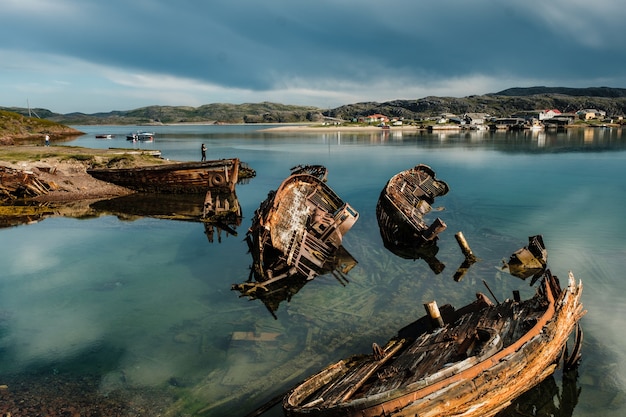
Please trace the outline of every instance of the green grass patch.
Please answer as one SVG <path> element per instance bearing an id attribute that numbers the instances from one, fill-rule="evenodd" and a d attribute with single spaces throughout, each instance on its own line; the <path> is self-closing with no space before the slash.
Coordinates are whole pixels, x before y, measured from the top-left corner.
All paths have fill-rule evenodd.
<path id="1" fill-rule="evenodd" d="M 73 160 L 81 162 L 90 162 L 95 159 L 93 155 L 81 154 L 72 154 L 70 155 L 65 155 L 60 158 L 61 161 L 64 161 Z"/>

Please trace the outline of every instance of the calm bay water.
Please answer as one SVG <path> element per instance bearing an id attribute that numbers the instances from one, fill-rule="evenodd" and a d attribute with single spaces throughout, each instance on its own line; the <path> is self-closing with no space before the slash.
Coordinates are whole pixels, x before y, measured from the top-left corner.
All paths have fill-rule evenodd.
<path id="1" fill-rule="evenodd" d="M 419 132 L 389 133 L 287 133 L 263 132 L 260 126 L 158 126 L 155 142 L 135 144 L 125 141 L 125 134 L 139 127 L 117 126 L 76 126 L 87 134 L 65 145 L 91 147 L 134 147 L 161 150 L 163 157 L 175 160 L 200 160 L 200 143 L 208 145 L 208 159 L 238 157 L 257 171 L 257 178 L 236 188 L 244 217 L 236 236 L 223 233 L 210 242 L 201 223 L 179 222 L 143 217 L 121 218 L 103 213 L 81 218 L 55 217 L 33 224 L 0 230 L 0 385 L 4 374 L 23 379 L 44 375 L 53 385 L 67 376 L 90 375 L 98 380 L 96 392 L 102 396 L 123 391 L 168 399 L 167 412 L 160 408 L 158 415 L 244 415 L 330 362 L 351 354 L 371 351 L 372 341 L 382 345 L 401 327 L 424 314 L 423 303 L 433 300 L 460 306 L 472 300 L 476 291 L 485 292 L 483 278 L 499 300 L 509 297 L 513 288 L 529 296 L 534 290 L 528 283 L 498 271 L 503 259 L 528 242 L 528 236 L 542 234 L 548 249 L 550 270 L 564 281 L 570 269 L 584 284 L 583 302 L 588 312 L 582 322 L 585 335 L 582 362 L 576 379 L 566 379 L 559 372 L 522 400 L 517 410 L 532 406 L 526 415 L 621 416 L 626 413 L 626 362 L 624 326 L 626 282 L 622 276 L 626 255 L 626 134 L 618 129 L 578 129 L 565 132 L 515 133 L 483 132 L 432 134 Z M 359 263 L 348 275 L 345 287 L 331 275 L 319 276 L 279 305 L 274 318 L 261 301 L 241 298 L 229 287 L 248 278 L 251 259 L 243 238 L 256 208 L 297 164 L 323 164 L 329 169 L 328 184 L 360 213 L 360 219 L 344 238 L 344 246 Z M 405 260 L 384 249 L 375 217 L 376 199 L 389 177 L 420 162 L 431 166 L 452 191 L 434 203 L 443 210 L 435 212 L 449 227 L 439 238 L 437 258 L 447 266 L 436 276 L 423 260 Z M 452 277 L 464 258 L 453 236 L 462 231 L 479 260 L 458 283 Z M 116 133 L 113 140 L 94 139 L 96 133 Z M 277 406 L 265 415 L 282 415 Z"/>

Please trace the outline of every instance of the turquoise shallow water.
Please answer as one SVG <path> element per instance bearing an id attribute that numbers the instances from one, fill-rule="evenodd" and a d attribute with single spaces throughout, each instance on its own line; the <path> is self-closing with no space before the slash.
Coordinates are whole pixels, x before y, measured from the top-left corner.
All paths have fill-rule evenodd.
<path id="1" fill-rule="evenodd" d="M 424 314 L 423 303 L 432 300 L 459 306 L 470 301 L 485 279 L 498 298 L 507 298 L 513 288 L 529 294 L 534 290 L 526 283 L 497 271 L 501 261 L 526 243 L 529 235 L 542 234 L 548 248 L 550 269 L 564 280 L 570 270 L 585 283 L 583 302 L 588 312 L 583 321 L 585 336 L 582 362 L 575 382 L 564 384 L 558 373 L 538 390 L 553 394 L 546 400 L 528 396 L 523 403 L 556 415 L 593 416 L 622 416 L 626 411 L 624 365 L 624 281 L 622 277 L 626 247 L 623 207 L 626 202 L 626 139 L 620 129 L 592 129 L 538 134 L 473 132 L 441 135 L 425 134 L 271 133 L 259 131 L 259 126 L 157 126 L 154 143 L 131 144 L 123 136 L 136 127 L 77 127 L 87 133 L 69 145 L 93 147 L 141 147 L 161 150 L 166 159 L 199 160 L 201 143 L 208 144 L 208 159 L 238 157 L 257 171 L 257 178 L 236 188 L 244 216 L 236 236 L 224 234 L 210 243 L 201 224 L 141 217 L 121 218 L 101 212 L 87 218 L 52 217 L 38 223 L 0 230 L 0 374 L 29 378 L 34 373 L 53 379 L 71 375 L 89 375 L 98 381 L 96 390 L 102 396 L 121 391 L 144 392 L 169 398 L 169 415 L 243 415 L 329 362 L 354 353 L 369 352 L 372 342 L 383 343 L 401 327 Z M 328 166 L 328 185 L 360 212 L 360 219 L 344 239 L 344 245 L 358 262 L 344 287 L 332 275 L 318 277 L 280 305 L 274 318 L 260 301 L 240 298 L 229 287 L 248 278 L 251 259 L 243 239 L 257 205 L 289 174 L 290 167 L 307 163 Z M 449 226 L 441 236 L 437 258 L 447 266 L 436 276 L 423 260 L 404 260 L 383 248 L 375 216 L 377 196 L 389 177 L 420 162 L 431 166 L 452 190 L 434 204 L 444 209 L 435 213 Z M 461 230 L 480 261 L 471 268 L 460 283 L 451 278 L 463 259 L 453 235 Z M 95 133 L 118 133 L 114 140 L 96 140 Z M 277 408 L 266 415 L 282 415 Z"/>

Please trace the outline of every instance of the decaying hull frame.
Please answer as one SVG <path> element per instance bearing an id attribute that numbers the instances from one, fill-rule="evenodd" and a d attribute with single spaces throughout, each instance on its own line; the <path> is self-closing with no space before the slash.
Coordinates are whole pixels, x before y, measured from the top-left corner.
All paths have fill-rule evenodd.
<path id="1" fill-rule="evenodd" d="M 200 162 L 191 162 L 157 165 L 133 168 L 97 168 L 86 170 L 89 174 L 98 179 L 141 192 L 150 193 L 172 193 L 203 194 L 210 188 L 234 191 L 236 185 L 239 180 L 240 162 L 237 158 Z"/>
<path id="2" fill-rule="evenodd" d="M 324 270 L 333 270 L 334 256 L 342 242 L 343 236 L 354 224 L 359 217 L 358 212 L 340 198 L 324 181 L 325 173 L 313 175 L 300 169 L 285 179 L 276 191 L 272 191 L 256 212 L 246 238 L 254 260 L 254 275 L 257 282 L 264 282 L 298 274 L 308 279 L 312 279 Z"/>
<path id="3" fill-rule="evenodd" d="M 509 405 L 511 401 L 552 374 L 563 355 L 568 340 L 584 313 L 581 301 L 582 283 L 577 283 L 570 272 L 568 286 L 561 290 L 558 279 L 546 271 L 535 296 L 525 301 L 514 299 L 495 305 L 481 295 L 476 302 L 456 311 L 451 307 L 445 306 L 440 310 L 442 327 L 432 330 L 431 316 L 426 316 L 403 329 L 382 348 L 374 345 L 374 354 L 357 356 L 335 363 L 291 390 L 283 399 L 285 414 L 290 417 L 301 416 L 407 416 L 434 417 L 462 415 L 466 417 L 492 416 Z"/>
<path id="4" fill-rule="evenodd" d="M 381 192 L 376 207 L 376 213 L 381 235 L 384 243 L 387 248 L 400 254 L 400 256 L 406 257 L 421 246 L 427 243 L 435 241 L 439 233 L 446 229 L 446 225 L 439 217 L 429 226 L 424 221 L 424 216 L 431 211 L 431 205 L 436 197 L 444 195 L 449 191 L 448 185 L 443 181 L 436 179 L 434 171 L 427 165 L 420 164 L 412 168 L 401 172 L 393 176 L 387 183 Z"/>

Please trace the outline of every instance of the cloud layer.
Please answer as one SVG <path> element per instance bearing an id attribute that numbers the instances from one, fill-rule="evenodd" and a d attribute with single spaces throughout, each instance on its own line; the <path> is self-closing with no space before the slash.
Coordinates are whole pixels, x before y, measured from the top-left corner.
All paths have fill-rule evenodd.
<path id="1" fill-rule="evenodd" d="M 353 102 L 416 98 L 429 95 L 458 96 L 488 93 L 511 87 L 541 85 L 577 87 L 600 86 L 623 87 L 626 83 L 624 68 L 626 53 L 618 42 L 626 38 L 625 10 L 616 0 L 591 3 L 576 0 L 544 2 L 515 0 L 499 3 L 482 0 L 422 2 L 399 0 L 383 3 L 368 0 L 299 2 L 276 0 L 261 2 L 246 0 L 213 2 L 150 0 L 123 2 L 116 0 L 104 2 L 73 0 L 8 0 L 0 17 L 0 106 L 24 106 L 45 107 L 57 112 L 125 110 L 153 104 L 194 106 L 218 102 L 236 103 L 265 101 L 333 107 Z"/>

